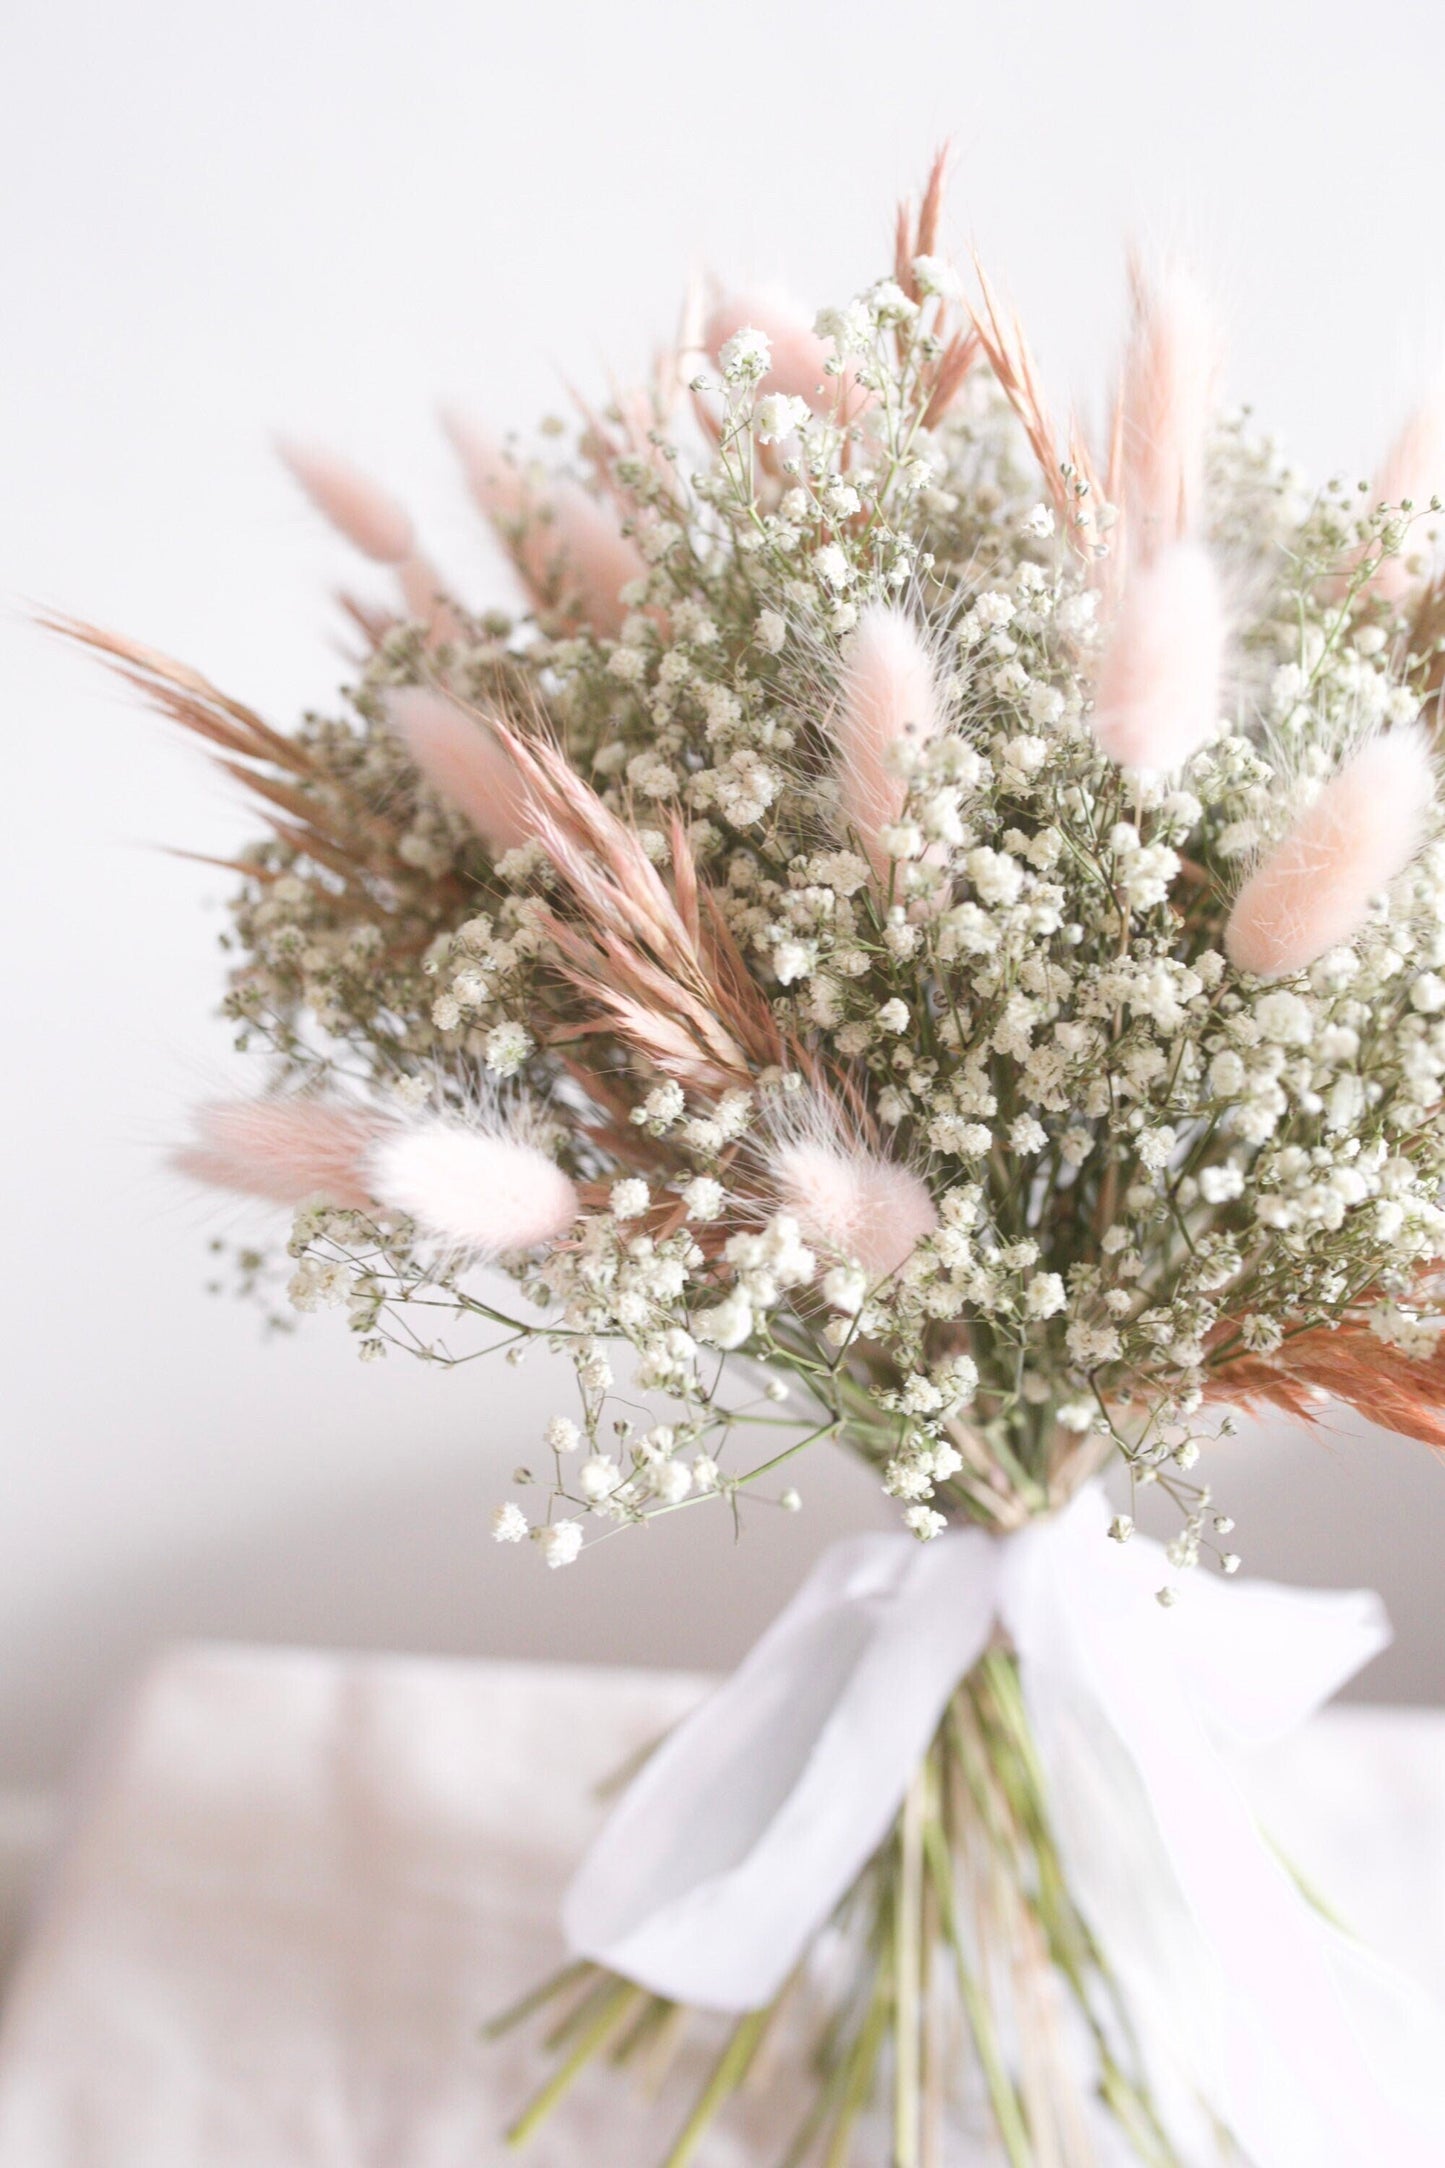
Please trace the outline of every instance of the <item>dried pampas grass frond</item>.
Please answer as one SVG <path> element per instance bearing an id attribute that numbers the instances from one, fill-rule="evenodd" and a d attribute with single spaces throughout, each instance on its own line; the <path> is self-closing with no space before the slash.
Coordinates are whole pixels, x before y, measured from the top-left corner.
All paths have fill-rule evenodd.
<path id="1" fill-rule="evenodd" d="M 1060 524 L 1080 555 L 1093 562 L 1098 546 L 1096 522 L 1105 502 L 1104 492 L 1084 435 L 1076 426 L 1070 429 L 1067 457 L 1060 451 L 1055 429 L 1042 389 L 1037 365 L 1018 317 L 1007 317 L 977 255 L 974 264 L 983 306 L 971 310 L 973 331 L 992 372 L 1025 433 Z"/>
<path id="2" fill-rule="evenodd" d="M 1208 1397 L 1247 1407 L 1276 1407 L 1303 1423 L 1316 1422 L 1329 1399 L 1351 1406 L 1379 1427 L 1445 1452 L 1445 1339 L 1427 1360 L 1381 1340 L 1366 1320 L 1349 1316 L 1336 1325 L 1322 1324 L 1292 1333 L 1273 1355 L 1240 1354 L 1223 1361 L 1209 1373 Z"/>
<path id="3" fill-rule="evenodd" d="M 537 839 L 553 865 L 569 908 L 541 918 L 582 1014 L 559 1028 L 560 1036 L 614 1033 L 665 1074 L 704 1091 L 721 1091 L 751 1082 L 754 1071 L 783 1059 L 783 1042 L 775 1020 L 710 892 L 699 882 L 686 831 L 674 817 L 667 832 L 674 891 L 670 892 L 634 829 L 615 816 L 554 746 L 542 739 L 526 739 L 498 722 L 496 735 L 520 772 Z"/>

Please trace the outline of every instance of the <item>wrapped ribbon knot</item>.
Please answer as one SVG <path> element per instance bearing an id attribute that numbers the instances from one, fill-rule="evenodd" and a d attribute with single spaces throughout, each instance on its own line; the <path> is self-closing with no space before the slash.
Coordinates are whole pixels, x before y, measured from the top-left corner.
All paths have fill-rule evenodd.
<path id="1" fill-rule="evenodd" d="M 1223 1750 L 1261 1745 L 1297 1727 L 1391 1638 L 1378 1597 L 1194 1577 L 1185 1602 L 1166 1612 L 1155 1599 L 1165 1569 L 1160 1547 L 1138 1536 L 1123 1550 L 1105 1541 L 1108 1506 L 1093 1484 L 1060 1514 L 1001 1539 L 973 1529 L 946 1533 L 924 1547 L 905 1535 L 866 1535 L 833 1547 L 742 1664 L 654 1753 L 606 1823 L 567 1893 L 562 1920 L 571 1950 L 680 2003 L 737 2014 L 770 2003 L 886 1835 L 954 1691 L 998 1634 L 1012 1646 L 1072 1893 L 1136 2013 L 1153 2074 L 1187 2105 L 1202 2097 L 1259 2168 L 1365 2168 L 1376 2161 L 1439 2163 L 1440 2102 L 1407 2097 L 1422 2027 L 1438 2023 L 1310 1904 L 1257 1827 Z M 1416 2116 L 1430 2116 L 1437 2138 L 1417 2151 Z"/>

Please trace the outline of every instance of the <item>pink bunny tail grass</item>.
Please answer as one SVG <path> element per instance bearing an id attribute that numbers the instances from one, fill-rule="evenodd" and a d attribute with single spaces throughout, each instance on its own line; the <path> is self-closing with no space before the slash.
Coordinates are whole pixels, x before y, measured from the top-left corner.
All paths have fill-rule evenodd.
<path id="1" fill-rule="evenodd" d="M 1445 495 L 1445 383 L 1443 379 L 1408 419 L 1392 443 L 1373 483 L 1372 501 L 1396 506 L 1408 500 L 1417 515 L 1425 511 L 1433 497 Z M 1370 581 L 1370 591 L 1397 606 L 1409 601 L 1425 582 L 1429 568 L 1420 563 L 1421 552 L 1412 546 L 1412 537 L 1407 535 L 1404 550 L 1383 560 Z"/>
<path id="2" fill-rule="evenodd" d="M 551 478 L 543 491 L 532 491 L 525 477 L 486 434 L 468 419 L 450 410 L 443 414 L 443 424 L 458 454 L 470 492 L 512 556 L 532 600 L 537 606 L 558 605 L 603 637 L 615 636 L 628 612 L 620 598 L 622 589 L 648 572 L 646 562 L 633 542 L 621 532 L 613 513 L 568 477 Z"/>
<path id="3" fill-rule="evenodd" d="M 863 1150 L 851 1150 L 840 1144 L 803 1139 L 780 1145 L 771 1157 L 781 1205 L 795 1216 L 808 1239 L 838 1256 L 858 1263 L 873 1282 L 897 1271 L 938 1224 L 937 1212 L 925 1184 L 910 1169 Z"/>
<path id="4" fill-rule="evenodd" d="M 209 1185 L 295 1207 L 315 1196 L 347 1209 L 366 1209 L 373 1202 L 365 1171 L 367 1155 L 385 1126 L 380 1118 L 317 1101 L 297 1098 L 213 1103 L 195 1111 L 197 1142 L 172 1156 L 178 1170 Z"/>
<path id="5" fill-rule="evenodd" d="M 1224 345 L 1214 311 L 1202 286 L 1186 268 L 1172 264 L 1152 286 L 1136 269 L 1133 277 L 1134 319 L 1124 366 L 1120 415 L 1124 497 L 1137 553 L 1145 559 L 1168 542 L 1196 530 L 1202 505 L 1205 438 L 1216 404 Z"/>
<path id="6" fill-rule="evenodd" d="M 472 1253 L 495 1256 L 530 1248 L 566 1234 L 581 1207 L 573 1182 L 540 1149 L 510 1137 L 438 1118 L 394 1129 L 375 1143 L 369 1159 L 369 1179 L 381 1204 L 412 1219 L 431 1237 Z"/>
<path id="7" fill-rule="evenodd" d="M 816 334 L 800 312 L 783 299 L 756 291 L 727 295 L 714 306 L 703 328 L 702 346 L 716 365 L 726 342 L 742 329 L 751 328 L 765 334 L 771 350 L 771 366 L 758 387 L 764 393 L 782 393 L 803 399 L 816 413 L 830 415 L 839 409 L 845 419 L 855 419 L 868 403 L 870 395 L 857 385 L 854 371 L 846 366 L 840 375 L 830 375 L 826 369 L 833 348 Z"/>
<path id="8" fill-rule="evenodd" d="M 276 448 L 291 474 L 320 514 L 361 553 L 381 564 L 401 565 L 413 551 L 414 525 L 404 509 L 359 470 L 325 449 L 278 438 Z"/>
<path id="9" fill-rule="evenodd" d="M 1420 849 L 1434 793 L 1434 776 L 1426 739 L 1420 729 L 1403 729 L 1377 739 L 1348 761 L 1247 881 L 1237 899 L 1224 932 L 1225 951 L 1237 968 L 1265 979 L 1302 971 L 1329 950 L 1352 941 L 1365 921 L 1373 898 L 1389 887 Z"/>
<path id="10" fill-rule="evenodd" d="M 1177 770 L 1214 730 L 1219 719 L 1226 623 L 1216 570 L 1202 544 L 1176 541 L 1136 572 L 1128 584 L 1101 666 L 1096 689 L 1093 731 L 1102 750 L 1121 766 L 1164 772 Z"/>
<path id="11" fill-rule="evenodd" d="M 464 628 L 448 596 L 441 574 L 426 555 L 414 550 L 397 568 L 397 582 L 408 614 L 413 621 L 424 626 L 432 643 L 458 640 Z"/>
<path id="12" fill-rule="evenodd" d="M 905 611 L 895 605 L 874 603 L 863 612 L 844 667 L 840 703 L 834 719 L 842 813 L 862 845 L 878 879 L 886 882 L 891 862 L 880 841 L 880 831 L 899 817 L 907 796 L 907 783 L 893 768 L 894 748 L 907 741 L 921 745 L 938 732 L 943 718 L 933 662 L 916 627 Z"/>
<path id="13" fill-rule="evenodd" d="M 523 779 L 506 746 L 482 716 L 471 713 L 450 698 L 423 686 L 390 690 L 384 696 L 387 719 L 404 742 L 416 766 L 435 790 L 467 818 L 495 857 L 520 846 L 534 837 L 537 826 Z"/>

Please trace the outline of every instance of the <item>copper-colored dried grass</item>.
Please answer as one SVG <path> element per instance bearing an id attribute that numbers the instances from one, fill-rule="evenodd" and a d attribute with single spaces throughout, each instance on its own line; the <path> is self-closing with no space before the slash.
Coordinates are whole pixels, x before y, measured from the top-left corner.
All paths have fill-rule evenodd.
<path id="1" fill-rule="evenodd" d="M 1210 1373 L 1209 1398 L 1228 1401 L 1246 1408 L 1274 1407 L 1305 1423 L 1317 1421 L 1326 1399 L 1349 1405 L 1378 1427 L 1445 1451 L 1445 1341 L 1429 1359 L 1414 1358 L 1378 1338 L 1364 1318 L 1349 1315 L 1338 1324 L 1310 1326 L 1287 1337 L 1280 1349 L 1268 1357 L 1247 1353 L 1229 1358 Z M 1232 1327 L 1228 1324 L 1218 1329 L 1222 1338 Z"/>

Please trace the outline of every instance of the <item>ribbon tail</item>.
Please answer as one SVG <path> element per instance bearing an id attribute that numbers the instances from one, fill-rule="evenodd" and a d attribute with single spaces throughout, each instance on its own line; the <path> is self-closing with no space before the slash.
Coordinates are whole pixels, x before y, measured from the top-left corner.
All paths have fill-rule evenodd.
<path id="1" fill-rule="evenodd" d="M 1126 1560 L 1106 1549 L 1102 1500 L 1084 1500 L 1058 1523 L 1031 1533 L 1013 1554 L 1003 1610 L 1020 1657 L 1023 1688 L 1050 1780 L 1051 1803 L 1073 1893 L 1148 2034 L 1142 2042 L 1156 2087 L 1179 2119 L 1206 2100 L 1256 2168 L 1358 2168 L 1366 2160 L 1424 2164 L 1440 2156 L 1386 2098 L 1340 1984 L 1338 1941 L 1261 1837 L 1248 1803 L 1214 1741 L 1221 1732 L 1264 1737 L 1375 1653 L 1387 1629 L 1369 1600 L 1229 1585 L 1202 1624 L 1215 1639 L 1205 1676 L 1197 1676 L 1195 1637 L 1173 1635 L 1178 1613 L 1161 1611 L 1152 1593 L 1165 1573 L 1158 1548 L 1136 1538 Z"/>
<path id="2" fill-rule="evenodd" d="M 694 2006 L 738 2013 L 770 2002 L 890 1828 L 956 1684 L 986 1648 L 996 1613 L 1001 1547 L 979 1531 L 941 1536 L 925 1547 L 904 1535 L 859 1538 L 833 1548 L 735 1673 L 664 1741 L 626 1793 L 581 1865 L 564 1901 L 563 1926 L 571 1950 L 664 1996 Z"/>

